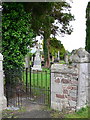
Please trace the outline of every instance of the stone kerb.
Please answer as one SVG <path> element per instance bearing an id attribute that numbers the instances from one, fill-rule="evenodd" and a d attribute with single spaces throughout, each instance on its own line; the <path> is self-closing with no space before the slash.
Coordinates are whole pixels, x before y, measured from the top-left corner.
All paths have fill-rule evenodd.
<path id="1" fill-rule="evenodd" d="M 3 57 L 1 53 L 0 54 L 0 111 L 1 111 L 7 107 L 7 103 L 6 98 L 4 95 L 4 90 L 3 77 L 3 67 L 2 63 L 3 61 Z"/>
<path id="2" fill-rule="evenodd" d="M 62 111 L 63 109 L 67 110 L 65 109 L 70 110 L 74 110 L 76 109 L 77 99 L 77 92 L 78 76 L 78 69 L 75 67 L 67 65 L 57 64 L 53 64 L 51 68 L 51 106 L 54 110 L 55 109 Z"/>

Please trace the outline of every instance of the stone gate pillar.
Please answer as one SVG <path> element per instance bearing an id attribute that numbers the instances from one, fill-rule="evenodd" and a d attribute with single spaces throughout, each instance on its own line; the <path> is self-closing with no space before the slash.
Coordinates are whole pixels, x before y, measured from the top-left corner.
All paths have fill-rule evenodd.
<path id="1" fill-rule="evenodd" d="M 88 98 L 89 96 L 88 92 L 89 88 L 90 73 L 90 67 L 89 69 L 90 65 L 90 54 L 86 51 L 84 50 L 86 49 L 81 48 L 77 50 L 76 50 L 74 54 L 71 56 L 72 62 L 76 64 L 77 66 L 78 64 L 78 72 L 79 70 L 78 74 L 79 78 L 78 76 L 78 90 L 77 103 L 77 107 L 76 105 L 77 110 L 78 110 L 83 107 L 84 107 L 88 104 L 89 100 Z"/>
<path id="2" fill-rule="evenodd" d="M 78 95 L 77 106 L 77 110 L 81 108 L 86 106 L 89 101 L 88 97 L 89 97 L 88 91 L 89 87 L 89 78 L 90 80 L 89 76 L 90 78 L 90 73 L 89 68 L 90 70 L 89 66 L 90 68 L 90 54 L 85 54 L 85 52 L 83 52 L 83 53 L 85 57 L 81 57 L 80 60 L 79 67 L 79 71 L 78 86 Z"/>
<path id="3" fill-rule="evenodd" d="M 7 105 L 7 101 L 5 96 L 4 95 L 4 89 L 3 76 L 3 63 L 2 65 L 3 60 L 3 56 L 0 52 L 0 111 L 3 111 L 1 110 L 6 109 Z"/>

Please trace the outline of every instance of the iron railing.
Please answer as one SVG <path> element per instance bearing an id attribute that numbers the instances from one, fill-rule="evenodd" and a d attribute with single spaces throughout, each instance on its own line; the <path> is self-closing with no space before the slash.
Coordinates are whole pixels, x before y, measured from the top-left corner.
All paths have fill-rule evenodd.
<path id="1" fill-rule="evenodd" d="M 25 101 L 29 101 L 29 102 L 41 104 L 48 105 L 50 106 L 51 96 L 51 86 L 50 88 L 51 81 L 50 83 L 51 77 L 50 79 L 51 75 L 49 68 L 48 70 L 37 71 L 39 70 L 36 71 L 32 70 L 30 65 L 30 68 L 26 68 L 26 69 L 24 68 L 23 70 L 19 71 L 8 72 L 9 78 L 7 79 L 5 75 L 5 81 L 7 81 L 5 85 L 5 91 L 7 99 L 7 105 L 10 106 L 16 106 L 14 107 L 18 106 L 19 107 L 24 105 L 25 103 Z"/>

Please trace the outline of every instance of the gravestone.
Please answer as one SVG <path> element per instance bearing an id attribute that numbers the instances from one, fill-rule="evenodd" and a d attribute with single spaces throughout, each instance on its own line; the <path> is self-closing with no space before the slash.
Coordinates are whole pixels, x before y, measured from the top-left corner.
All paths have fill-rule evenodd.
<path id="1" fill-rule="evenodd" d="M 68 55 L 66 53 L 65 57 L 65 61 L 67 65 L 69 63 L 68 60 Z"/>
<path id="2" fill-rule="evenodd" d="M 34 62 L 34 66 L 33 64 L 32 70 L 37 70 L 42 71 L 41 64 L 40 51 L 38 43 L 36 47 L 37 48 L 35 57 Z"/>
<path id="3" fill-rule="evenodd" d="M 60 51 L 58 51 L 58 62 L 60 59 Z"/>
<path id="4" fill-rule="evenodd" d="M 26 55 L 25 60 L 25 68 L 29 68 L 30 64 L 30 56 L 28 55 Z"/>
<path id="5" fill-rule="evenodd" d="M 52 56 L 52 62 L 54 62 L 54 56 Z"/>
<path id="6" fill-rule="evenodd" d="M 55 57 L 54 62 L 57 63 L 59 62 L 58 53 L 55 53 Z"/>

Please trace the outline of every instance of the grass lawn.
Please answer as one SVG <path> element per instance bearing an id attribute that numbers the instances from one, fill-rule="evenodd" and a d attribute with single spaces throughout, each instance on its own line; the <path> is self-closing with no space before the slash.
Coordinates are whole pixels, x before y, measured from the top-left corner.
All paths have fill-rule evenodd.
<path id="1" fill-rule="evenodd" d="M 89 114 L 88 109 L 90 109 L 89 107 L 85 107 L 87 108 L 83 108 L 79 110 L 80 111 L 73 113 L 75 114 L 68 114 L 64 117 L 69 118 L 88 118 L 88 112 Z"/>
<path id="2" fill-rule="evenodd" d="M 66 64 L 64 60 L 60 60 L 60 64 Z"/>
<path id="3" fill-rule="evenodd" d="M 49 103 L 50 101 L 50 70 L 48 69 L 44 69 L 41 71 L 31 71 L 31 74 L 29 70 L 27 73 L 28 74 L 26 75 L 26 71 L 24 71 L 23 76 L 23 80 L 26 87 L 26 85 L 27 83 L 27 85 L 26 89 L 27 87 L 27 90 L 31 90 L 29 89 L 32 88 L 31 89 L 32 95 L 38 97 L 43 95 L 44 98 L 45 96 L 45 103 Z M 27 82 L 26 81 L 26 77 L 27 75 Z M 31 87 L 30 86 L 30 82 L 31 83 Z M 30 81 L 31 79 L 31 82 Z"/>
<path id="4" fill-rule="evenodd" d="M 28 87 L 30 84 L 30 78 L 31 80 L 31 86 L 34 87 L 36 86 L 37 87 L 49 89 L 50 87 L 50 70 L 48 69 L 44 69 L 41 71 L 32 71 L 30 75 L 30 71 L 28 71 L 27 75 L 27 79 Z M 24 71 L 23 75 L 23 79 L 25 85 L 26 83 L 26 71 Z"/>
<path id="5" fill-rule="evenodd" d="M 53 110 L 53 109 L 46 107 L 46 109 L 48 109 L 51 113 L 52 118 L 63 118 L 59 120 L 81 120 L 78 118 L 81 118 L 83 120 L 87 120 L 87 118 L 89 118 L 88 120 L 90 120 L 90 115 L 89 116 L 90 108 L 90 107 L 86 107 L 81 109 L 77 112 L 71 113 L 67 113 L 64 111 Z"/>

